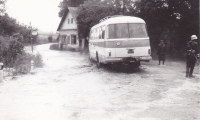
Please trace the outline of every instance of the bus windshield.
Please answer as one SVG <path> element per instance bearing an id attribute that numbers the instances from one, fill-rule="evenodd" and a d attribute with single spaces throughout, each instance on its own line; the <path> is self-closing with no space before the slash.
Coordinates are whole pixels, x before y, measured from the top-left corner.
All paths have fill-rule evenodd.
<path id="1" fill-rule="evenodd" d="M 107 38 L 109 39 L 122 38 L 141 38 L 148 37 L 146 30 L 146 27 L 144 23 L 121 23 L 117 24 L 112 24 L 108 25 L 108 34 Z"/>

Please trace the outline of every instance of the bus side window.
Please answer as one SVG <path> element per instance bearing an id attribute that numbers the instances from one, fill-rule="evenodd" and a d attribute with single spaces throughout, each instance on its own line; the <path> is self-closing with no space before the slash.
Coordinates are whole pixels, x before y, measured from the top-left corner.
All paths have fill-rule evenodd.
<path id="1" fill-rule="evenodd" d="M 108 24 L 107 31 L 108 31 L 107 38 L 110 39 L 116 38 L 117 28 L 116 30 L 115 24 L 110 24 L 109 26 Z"/>
<path id="2" fill-rule="evenodd" d="M 102 39 L 105 39 L 105 26 L 102 26 L 102 34 L 101 32 L 102 36 Z"/>
<path id="3" fill-rule="evenodd" d="M 97 28 L 97 38 L 95 39 L 99 39 L 99 28 Z"/>
<path id="4" fill-rule="evenodd" d="M 109 37 L 109 29 L 107 25 L 105 28 L 105 34 L 104 35 L 107 40 Z"/>
<path id="5" fill-rule="evenodd" d="M 89 36 L 90 41 L 92 38 L 92 31 L 91 29 Z"/>
<path id="6" fill-rule="evenodd" d="M 97 39 L 98 34 L 97 29 L 96 27 L 95 32 L 95 39 Z"/>
<path id="7" fill-rule="evenodd" d="M 95 39 L 95 28 L 92 33 L 93 39 Z"/>
<path id="8" fill-rule="evenodd" d="M 91 35 L 92 33 L 92 39 L 94 39 L 94 30 L 93 28 Z"/>
<path id="9" fill-rule="evenodd" d="M 102 33 L 102 39 L 106 38 L 105 37 L 105 30 L 103 30 Z"/>
<path id="10" fill-rule="evenodd" d="M 97 28 L 99 29 L 98 35 L 100 40 L 101 38 L 101 27 Z"/>

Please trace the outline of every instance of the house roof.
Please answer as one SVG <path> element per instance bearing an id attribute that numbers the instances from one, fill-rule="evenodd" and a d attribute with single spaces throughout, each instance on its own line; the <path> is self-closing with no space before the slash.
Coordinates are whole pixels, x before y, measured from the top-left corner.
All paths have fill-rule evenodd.
<path id="1" fill-rule="evenodd" d="M 61 20 L 57 29 L 57 31 L 59 31 L 65 20 L 68 13 L 69 13 L 69 11 L 76 22 L 76 19 L 78 15 L 78 7 L 68 7 L 63 16 Z"/>

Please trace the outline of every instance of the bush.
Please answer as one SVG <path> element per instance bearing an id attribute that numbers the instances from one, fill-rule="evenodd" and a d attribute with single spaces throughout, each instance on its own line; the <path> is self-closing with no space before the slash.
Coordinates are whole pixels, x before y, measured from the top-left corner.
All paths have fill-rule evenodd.
<path id="1" fill-rule="evenodd" d="M 77 50 L 74 48 L 67 48 L 66 50 L 74 52 Z"/>
<path id="2" fill-rule="evenodd" d="M 15 74 L 21 73 L 24 74 L 28 74 L 26 73 L 30 72 L 31 66 L 31 62 L 30 64 L 31 59 L 31 55 L 24 52 L 22 54 L 17 56 L 17 58 L 14 63 Z"/>
<path id="3" fill-rule="evenodd" d="M 24 46 L 20 43 L 22 42 L 19 42 L 11 38 L 5 37 L 0 37 L 0 62 L 3 62 L 6 67 L 13 67 L 13 64 L 16 59 L 17 56 L 21 54 L 22 54 L 23 50 L 24 50 Z"/>
<path id="4" fill-rule="evenodd" d="M 26 74 L 30 72 L 31 68 L 31 60 L 34 60 L 34 67 L 43 67 L 43 61 L 41 56 L 38 52 L 36 55 L 32 55 L 28 53 L 23 52 L 22 54 L 17 56 L 17 58 L 14 63 L 15 74 L 21 74 L 19 73 L 24 74 Z"/>
<path id="5" fill-rule="evenodd" d="M 52 42 L 53 38 L 52 36 L 49 36 L 48 39 L 49 42 Z"/>
<path id="6" fill-rule="evenodd" d="M 43 67 L 44 64 L 43 63 L 42 56 L 38 53 L 35 55 L 33 55 L 31 56 L 34 61 L 34 67 Z"/>
<path id="7" fill-rule="evenodd" d="M 59 45 L 57 44 L 53 44 L 51 45 L 50 46 L 50 50 L 60 50 L 59 47 Z"/>
<path id="8" fill-rule="evenodd" d="M 34 60 L 34 67 L 42 67 L 43 65 L 43 63 L 41 55 L 38 52 L 36 55 L 32 55 L 27 53 L 24 51 L 24 47 L 22 43 L 18 41 L 12 39 L 8 37 L 4 37 L 0 36 L 0 62 L 3 62 L 6 69 L 7 68 L 14 68 L 15 72 L 14 74 L 22 73 L 25 74 L 29 72 L 30 72 L 31 64 L 31 60 Z"/>
<path id="9" fill-rule="evenodd" d="M 76 48 L 74 48 L 67 46 L 68 47 L 63 47 L 63 51 L 70 51 L 74 52 L 77 51 Z M 60 50 L 59 45 L 57 44 L 54 44 L 50 45 L 50 50 Z"/>

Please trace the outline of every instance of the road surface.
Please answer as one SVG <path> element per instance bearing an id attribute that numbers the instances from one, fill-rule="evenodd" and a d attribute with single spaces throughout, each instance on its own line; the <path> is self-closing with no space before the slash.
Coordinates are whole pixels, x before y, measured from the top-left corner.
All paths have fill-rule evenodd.
<path id="1" fill-rule="evenodd" d="M 31 74 L 20 76 L 14 79 L 6 79 L 0 82 L 0 120 L 200 120 L 200 88 L 199 69 L 196 67 L 194 71 L 195 78 L 185 78 L 185 62 L 171 62 L 167 61 L 165 66 L 161 66 L 157 65 L 157 61 L 153 60 L 148 63 L 142 63 L 140 69 L 130 72 L 125 72 L 121 70 L 110 69 L 106 67 L 98 69 L 94 64 L 90 63 L 85 55 L 81 55 L 77 52 L 61 51 L 57 51 L 49 50 L 49 44 L 36 46 L 34 51 L 38 51 L 42 55 L 45 66 L 42 68 L 35 69 L 36 74 L 32 75 Z"/>

